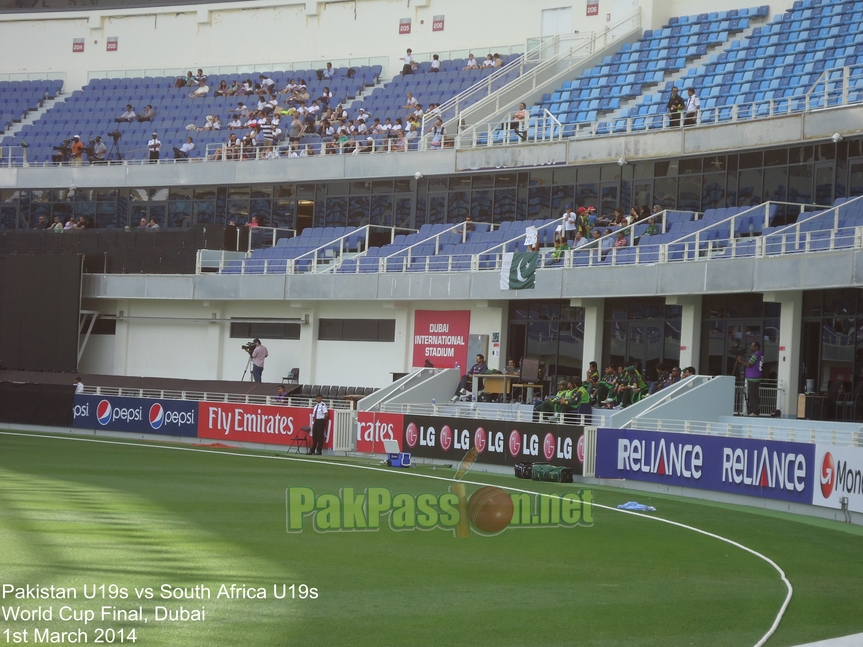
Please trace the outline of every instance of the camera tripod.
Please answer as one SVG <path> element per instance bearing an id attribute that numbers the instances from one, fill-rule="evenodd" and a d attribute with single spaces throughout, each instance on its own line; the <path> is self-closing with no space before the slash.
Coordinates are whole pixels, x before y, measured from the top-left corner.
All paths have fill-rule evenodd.
<path id="1" fill-rule="evenodd" d="M 117 161 L 123 161 L 123 156 L 121 150 L 119 146 L 119 139 L 114 139 L 111 147 L 105 159 L 108 161 L 114 160 Z"/>
<path id="2" fill-rule="evenodd" d="M 252 368 L 253 364 L 251 356 L 247 360 L 247 362 L 240 382 L 245 381 L 247 373 L 248 374 L 250 381 L 254 381 L 254 377 L 249 370 Z"/>

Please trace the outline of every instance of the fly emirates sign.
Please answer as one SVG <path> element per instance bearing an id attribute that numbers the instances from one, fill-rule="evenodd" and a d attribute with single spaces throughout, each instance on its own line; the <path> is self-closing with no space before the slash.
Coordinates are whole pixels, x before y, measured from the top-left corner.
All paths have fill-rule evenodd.
<path id="1" fill-rule="evenodd" d="M 273 444 L 291 444 L 304 426 L 311 426 L 311 409 L 277 406 L 217 403 L 200 403 L 198 437 L 203 438 Z M 332 412 L 329 412 L 325 446 L 331 447 L 331 438 Z"/>
<path id="2" fill-rule="evenodd" d="M 808 444 L 633 430 L 599 429 L 597 440 L 596 476 L 602 478 L 622 478 L 812 504 L 815 445 Z"/>

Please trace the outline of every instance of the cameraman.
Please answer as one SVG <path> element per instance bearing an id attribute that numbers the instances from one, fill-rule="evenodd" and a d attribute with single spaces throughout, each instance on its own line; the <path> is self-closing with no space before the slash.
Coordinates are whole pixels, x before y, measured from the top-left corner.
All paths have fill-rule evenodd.
<path id="1" fill-rule="evenodd" d="M 103 142 L 101 136 L 96 136 L 91 143 L 91 147 L 88 151 L 88 160 L 90 164 L 101 164 L 105 163 L 105 159 L 107 152 L 107 147 Z"/>
<path id="2" fill-rule="evenodd" d="M 71 162 L 73 166 L 81 166 L 83 161 L 83 155 L 85 148 L 84 144 L 80 140 L 80 136 L 75 135 L 70 146 L 71 156 Z"/>
<path id="3" fill-rule="evenodd" d="M 252 343 L 251 347 L 246 347 L 252 359 L 252 375 L 254 381 L 260 383 L 262 380 L 262 374 L 264 367 L 265 358 L 268 357 L 268 352 L 265 346 L 261 344 L 260 339 L 255 338 Z"/>

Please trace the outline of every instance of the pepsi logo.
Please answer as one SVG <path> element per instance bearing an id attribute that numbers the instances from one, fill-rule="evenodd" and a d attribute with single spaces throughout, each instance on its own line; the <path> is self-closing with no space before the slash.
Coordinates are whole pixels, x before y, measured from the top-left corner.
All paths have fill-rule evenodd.
<path id="1" fill-rule="evenodd" d="M 510 433 L 508 442 L 509 448 L 509 452 L 512 457 L 516 457 L 520 454 L 521 448 L 521 438 L 520 434 L 518 430 L 514 430 Z"/>
<path id="2" fill-rule="evenodd" d="M 453 439 L 453 431 L 448 425 L 444 425 L 440 431 L 440 446 L 443 451 L 447 451 L 451 448 Z"/>
<path id="3" fill-rule="evenodd" d="M 405 441 L 409 447 L 415 447 L 418 441 L 419 437 L 419 433 L 417 427 L 415 423 L 411 422 L 407 426 L 405 430 Z"/>
<path id="4" fill-rule="evenodd" d="M 547 461 L 551 461 L 554 457 L 555 451 L 555 438 L 553 434 L 549 432 L 545 436 L 543 443 L 543 453 Z"/>
<path id="5" fill-rule="evenodd" d="M 584 464 L 585 446 L 585 436 L 581 435 L 577 442 L 577 456 L 580 463 Z"/>
<path id="6" fill-rule="evenodd" d="M 483 427 L 478 427 L 474 434 L 474 445 L 476 448 L 478 453 L 481 454 L 486 450 L 487 446 L 487 434 Z"/>
<path id="7" fill-rule="evenodd" d="M 150 426 L 154 429 L 160 429 L 164 422 L 164 409 L 160 403 L 155 403 L 150 407 L 149 414 L 149 420 Z"/>
<path id="8" fill-rule="evenodd" d="M 822 461 L 820 477 L 820 485 L 822 494 L 825 499 L 829 499 L 834 490 L 835 480 L 835 467 L 833 458 L 831 453 L 827 452 Z"/>
<path id="9" fill-rule="evenodd" d="M 112 406 L 108 400 L 101 400 L 97 406 L 96 413 L 97 421 L 103 426 L 108 424 L 112 418 Z"/>

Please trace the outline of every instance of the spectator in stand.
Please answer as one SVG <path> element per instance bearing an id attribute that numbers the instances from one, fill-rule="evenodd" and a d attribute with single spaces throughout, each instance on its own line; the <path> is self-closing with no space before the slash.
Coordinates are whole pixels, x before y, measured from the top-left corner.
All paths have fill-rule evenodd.
<path id="1" fill-rule="evenodd" d="M 454 395 L 451 401 L 457 401 L 459 397 L 468 395 L 471 390 L 466 387 L 472 386 L 472 376 L 483 374 L 488 372 L 488 366 L 482 354 L 477 354 L 476 359 L 476 363 L 468 370 L 466 374 L 462 375 Z M 478 384 L 479 389 L 483 389 L 482 380 Z"/>
<path id="2" fill-rule="evenodd" d="M 667 104 L 667 108 L 669 115 L 669 127 L 675 127 L 680 126 L 680 118 L 683 111 L 685 110 L 686 104 L 682 97 L 678 93 L 679 91 L 677 87 L 672 87 L 671 95 Z"/>
<path id="3" fill-rule="evenodd" d="M 70 146 L 71 154 L 71 164 L 74 166 L 81 166 L 83 161 L 83 155 L 85 148 L 84 144 L 80 140 L 80 136 L 75 135 Z"/>
<path id="4" fill-rule="evenodd" d="M 601 245 L 602 255 L 604 256 L 613 248 L 615 244 L 615 240 L 613 236 L 612 237 L 613 232 L 611 228 L 606 228 L 604 233 L 602 237 Z"/>
<path id="5" fill-rule="evenodd" d="M 240 89 L 238 84 L 236 80 L 232 80 L 229 87 L 224 96 L 233 96 L 237 95 Z"/>
<path id="6" fill-rule="evenodd" d="M 416 109 L 417 104 L 418 106 L 418 101 L 411 92 L 407 92 L 406 101 L 402 108 L 410 111 L 411 112 Z"/>
<path id="7" fill-rule="evenodd" d="M 198 86 L 193 92 L 189 94 L 189 98 L 206 98 L 209 94 L 209 88 L 205 83 Z"/>
<path id="8" fill-rule="evenodd" d="M 328 107 L 333 98 L 333 95 L 329 87 L 324 86 L 321 96 L 317 99 L 318 103 L 324 106 L 324 107 Z"/>
<path id="9" fill-rule="evenodd" d="M 149 154 L 149 162 L 152 163 L 158 161 L 160 157 L 161 143 L 156 132 L 152 132 L 152 138 L 149 140 L 147 145 Z"/>
<path id="10" fill-rule="evenodd" d="M 471 70 L 475 70 L 479 68 L 478 62 L 476 60 L 473 53 L 469 53 L 469 56 L 463 71 Z"/>
<path id="11" fill-rule="evenodd" d="M 299 148 L 300 140 L 306 129 L 305 125 L 302 122 L 299 117 L 299 114 L 295 113 L 293 116 L 292 122 L 288 128 L 288 136 L 290 147 L 290 149 Z"/>
<path id="12" fill-rule="evenodd" d="M 155 218 L 152 218 L 147 226 L 147 231 L 151 232 L 155 232 L 160 230 L 160 227 Z"/>
<path id="13" fill-rule="evenodd" d="M 397 134 L 398 132 L 402 132 L 404 129 L 401 118 L 396 118 L 395 122 L 392 127 L 392 132 Z"/>
<path id="14" fill-rule="evenodd" d="M 249 114 L 249 109 L 242 101 L 238 102 L 238 103 L 236 108 L 231 111 L 241 118 L 244 119 L 248 118 Z"/>
<path id="15" fill-rule="evenodd" d="M 156 111 L 151 104 L 147 104 L 147 105 L 140 115 L 137 116 L 137 120 L 139 123 L 148 122 L 152 122 L 154 117 L 156 116 Z"/>
<path id="16" fill-rule="evenodd" d="M 206 85 L 206 77 L 203 72 L 203 70 L 199 68 L 193 80 L 193 85 L 202 86 Z"/>
<path id="17" fill-rule="evenodd" d="M 46 230 L 50 227 L 45 216 L 39 216 L 37 221 L 33 228 L 35 230 Z"/>
<path id="18" fill-rule="evenodd" d="M 98 134 L 94 139 L 95 139 L 92 150 L 92 154 L 88 154 L 88 161 L 92 164 L 99 164 L 104 163 L 107 153 L 107 148 L 102 139 Z"/>
<path id="19" fill-rule="evenodd" d="M 429 73 L 440 73 L 440 62 L 438 54 L 433 54 L 432 60 L 430 64 Z"/>
<path id="20" fill-rule="evenodd" d="M 414 73 L 415 62 L 412 56 L 412 50 L 408 48 L 405 55 L 399 58 L 403 64 L 402 73 L 401 71 L 402 76 Z"/>
<path id="21" fill-rule="evenodd" d="M 135 229 L 138 231 L 146 231 L 147 227 L 147 219 L 142 217 L 139 222 L 139 226 Z"/>
<path id="22" fill-rule="evenodd" d="M 651 211 L 648 205 L 643 205 L 641 209 L 641 211 L 640 220 L 644 220 L 648 219 L 651 215 Z"/>
<path id="23" fill-rule="evenodd" d="M 397 131 L 396 140 L 393 145 L 392 150 L 398 152 L 403 152 L 407 150 L 407 141 L 405 138 L 405 134 L 403 130 Z"/>
<path id="24" fill-rule="evenodd" d="M 482 63 L 482 67 L 485 71 L 487 69 L 489 70 L 494 67 L 494 61 L 493 57 L 491 53 L 489 53 L 486 58 Z"/>
<path id="25" fill-rule="evenodd" d="M 335 76 L 335 70 L 333 67 L 331 62 L 327 62 L 325 69 L 322 70 L 322 79 L 332 80 Z"/>
<path id="26" fill-rule="evenodd" d="M 564 211 L 561 215 L 562 223 L 564 226 L 564 236 L 567 241 L 573 240 L 574 238 L 577 227 L 577 215 L 573 210 L 572 204 L 567 204 Z"/>
<path id="27" fill-rule="evenodd" d="M 175 83 L 175 87 L 180 87 L 178 88 L 186 87 L 194 85 L 194 77 L 191 71 L 188 71 L 186 77 L 178 77 Z"/>
<path id="28" fill-rule="evenodd" d="M 137 117 L 136 113 L 135 113 L 131 104 L 127 104 L 126 109 L 121 115 L 115 118 L 115 122 L 123 123 L 124 122 L 128 123 L 134 121 Z"/>
<path id="29" fill-rule="evenodd" d="M 187 141 L 179 148 L 173 146 L 174 159 L 187 159 L 191 151 L 195 149 L 195 145 L 192 137 L 187 137 Z"/>
<path id="30" fill-rule="evenodd" d="M 55 216 L 52 223 L 49 228 L 49 230 L 53 230 L 56 233 L 61 233 L 63 230 L 63 224 L 59 216 Z"/>
<path id="31" fill-rule="evenodd" d="M 648 225 L 643 235 L 659 235 L 659 227 L 655 224 L 655 220 L 653 217 L 649 217 L 647 221 Z"/>
<path id="32" fill-rule="evenodd" d="M 73 384 L 75 387 L 75 394 L 83 394 L 85 386 L 82 381 L 80 377 L 76 376 L 73 380 Z"/>
<path id="33" fill-rule="evenodd" d="M 275 404 L 280 405 L 286 405 L 288 402 L 288 398 L 285 387 L 280 384 L 277 388 L 277 394 L 275 397 Z"/>
<path id="34" fill-rule="evenodd" d="M 575 233 L 575 236 L 572 243 L 572 248 L 576 249 L 584 248 L 583 247 L 588 244 L 588 240 L 584 236 L 581 230 L 577 230 Z"/>
<path id="35" fill-rule="evenodd" d="M 494 68 L 498 68 L 503 66 L 503 61 L 501 56 L 499 53 L 495 53 L 494 56 Z"/>
<path id="36" fill-rule="evenodd" d="M 248 223 L 248 227 L 252 228 L 259 227 L 260 225 L 257 216 L 252 216 L 251 221 Z"/>
<path id="37" fill-rule="evenodd" d="M 697 120 L 697 116 L 701 106 L 699 98 L 692 87 L 687 90 L 688 95 L 685 107 L 685 118 L 684 125 L 687 126 L 696 124 Z"/>
<path id="38" fill-rule="evenodd" d="M 225 79 L 221 80 L 219 85 L 215 91 L 213 96 L 229 96 L 229 88 Z"/>
<path id="39" fill-rule="evenodd" d="M 622 230 L 619 230 L 613 246 L 616 248 L 626 247 L 628 244 L 626 237 L 626 232 Z"/>
<path id="40" fill-rule="evenodd" d="M 514 132 L 524 141 L 526 141 L 527 131 L 526 127 L 527 119 L 527 108 L 525 103 L 520 103 L 517 111 L 513 115 L 512 120 L 510 123 L 510 129 Z"/>
<path id="41" fill-rule="evenodd" d="M 271 94 L 275 87 L 275 82 L 264 74 L 259 75 L 259 83 L 263 91 L 267 94 Z"/>
<path id="42" fill-rule="evenodd" d="M 431 130 L 432 136 L 430 143 L 431 148 L 441 149 L 443 146 L 446 134 L 445 128 L 441 118 L 437 118 Z"/>
<path id="43" fill-rule="evenodd" d="M 685 378 L 692 376 L 697 375 L 697 371 L 696 370 L 693 366 L 689 366 L 689 367 L 684 368 L 682 374 L 682 379 Z"/>

